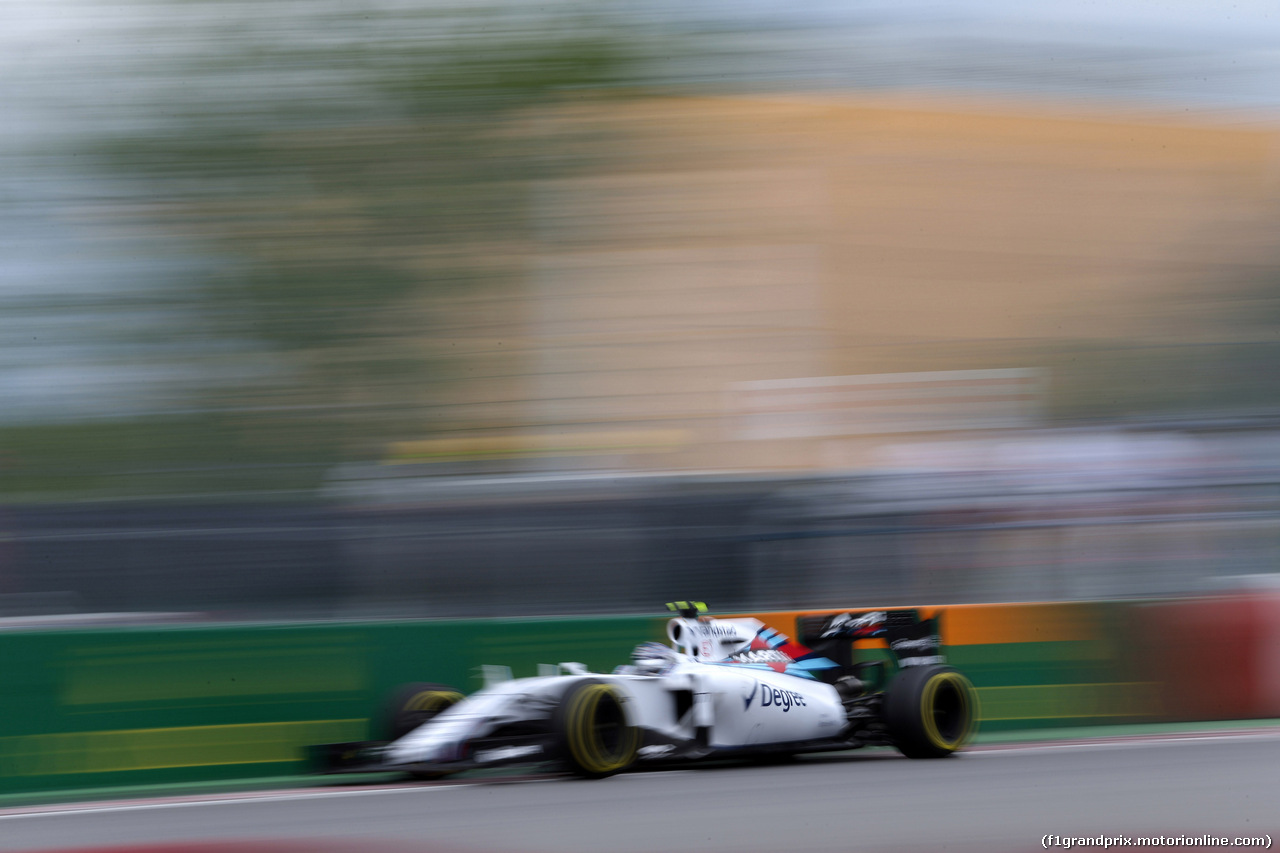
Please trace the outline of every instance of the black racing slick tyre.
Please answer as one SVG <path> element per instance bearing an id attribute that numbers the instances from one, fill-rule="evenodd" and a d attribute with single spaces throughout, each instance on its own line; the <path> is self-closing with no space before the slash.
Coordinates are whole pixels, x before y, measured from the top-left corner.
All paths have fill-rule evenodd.
<path id="1" fill-rule="evenodd" d="M 442 684 L 430 683 L 410 683 L 401 686 L 394 691 L 389 698 L 382 717 L 380 735 L 387 740 L 397 740 L 464 698 L 456 689 Z"/>
<path id="2" fill-rule="evenodd" d="M 629 716 L 627 694 L 616 685 L 596 679 L 584 679 L 570 684 L 552 718 L 557 756 L 572 773 L 587 778 L 603 778 L 628 769 L 635 760 L 641 741 L 640 732 Z"/>
<path id="3" fill-rule="evenodd" d="M 384 710 L 381 722 L 381 733 L 387 740 L 396 740 L 412 731 L 464 698 L 460 692 L 446 685 L 434 683 L 409 683 L 397 688 L 391 695 Z M 407 770 L 408 776 L 421 781 L 434 781 L 450 775 L 450 771 L 435 771 Z"/>
<path id="4" fill-rule="evenodd" d="M 884 703 L 884 717 L 890 738 L 899 751 L 909 758 L 943 758 L 962 748 L 975 735 L 978 719 L 978 702 L 976 692 L 968 679 L 952 668 L 943 666 L 920 666 L 904 668 L 888 687 Z"/>

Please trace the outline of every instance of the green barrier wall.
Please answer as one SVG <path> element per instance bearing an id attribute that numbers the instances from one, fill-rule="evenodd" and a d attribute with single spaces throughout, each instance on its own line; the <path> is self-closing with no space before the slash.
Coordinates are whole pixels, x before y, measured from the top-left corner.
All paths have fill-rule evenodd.
<path id="1" fill-rule="evenodd" d="M 393 686 L 408 681 L 439 681 L 471 693 L 481 685 L 476 669 L 483 664 L 509 665 L 516 677 L 536 674 L 537 664 L 579 661 L 604 672 L 625 661 L 636 642 L 662 637 L 664 619 L 645 617 L 614 617 L 409 623 L 47 631 L 0 634 L 0 792 L 190 781 L 297 773 L 303 769 L 301 754 L 307 744 L 371 738 L 369 718 Z"/>
<path id="2" fill-rule="evenodd" d="M 1156 689 L 1132 652 L 1130 603 L 1092 602 L 1064 604 L 1024 605 L 1013 610 L 1027 626 L 1007 641 L 949 645 L 948 660 L 968 675 L 977 688 L 982 705 L 983 729 L 988 732 L 1033 728 L 1150 722 L 1160 718 Z M 1067 618 L 1056 623 L 1057 636 L 1040 641 L 1032 639 L 1041 609 L 1049 612 L 1048 622 L 1053 623 L 1053 613 Z M 989 614 L 991 610 L 976 608 L 967 618 Z"/>

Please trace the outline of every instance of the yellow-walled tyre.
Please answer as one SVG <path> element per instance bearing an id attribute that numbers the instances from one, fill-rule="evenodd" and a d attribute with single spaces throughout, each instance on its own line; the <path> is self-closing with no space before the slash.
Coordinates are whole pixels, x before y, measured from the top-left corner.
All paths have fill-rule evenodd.
<path id="1" fill-rule="evenodd" d="M 632 722 L 628 709 L 629 697 L 622 689 L 613 684 L 595 679 L 584 679 L 571 684 L 565 692 L 552 720 L 558 757 L 571 772 L 586 778 L 603 778 L 627 769 L 633 764 L 640 746 L 640 731 Z"/>
<path id="2" fill-rule="evenodd" d="M 888 687 L 884 703 L 884 716 L 890 738 L 899 751 L 911 758 L 943 758 L 964 747 L 976 733 L 978 721 L 978 702 L 976 692 L 967 678 L 952 668 L 943 666 L 921 666 L 904 668 Z"/>
<path id="3" fill-rule="evenodd" d="M 381 736 L 388 740 L 396 740 L 412 731 L 464 698 L 463 694 L 449 686 L 435 683 L 409 683 L 397 688 L 390 696 L 380 722 Z M 451 774 L 447 771 L 428 771 L 408 770 L 408 775 L 415 779 L 426 781 L 437 780 Z"/>
<path id="4" fill-rule="evenodd" d="M 390 696 L 382 717 L 379 735 L 387 740 L 395 740 L 407 734 L 464 698 L 460 692 L 446 685 L 431 683 L 410 683 L 397 688 Z"/>

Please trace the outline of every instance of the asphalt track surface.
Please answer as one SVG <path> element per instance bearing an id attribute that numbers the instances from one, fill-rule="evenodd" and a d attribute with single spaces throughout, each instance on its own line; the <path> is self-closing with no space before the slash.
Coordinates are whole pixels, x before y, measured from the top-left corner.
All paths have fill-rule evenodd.
<path id="1" fill-rule="evenodd" d="M 686 770 L 633 773 L 595 782 L 546 776 L 399 785 L 353 786 L 127 802 L 87 803 L 0 811 L 0 851 L 92 849 L 179 851 L 255 853 L 468 853 L 579 853 L 605 851 L 706 851 L 710 853 L 806 853 L 810 851 L 1027 851 L 1041 848 L 1042 836 L 1271 836 L 1280 835 L 1280 730 L 982 747 L 944 761 L 911 761 L 887 750 L 807 757 L 779 766 L 722 765 Z"/>

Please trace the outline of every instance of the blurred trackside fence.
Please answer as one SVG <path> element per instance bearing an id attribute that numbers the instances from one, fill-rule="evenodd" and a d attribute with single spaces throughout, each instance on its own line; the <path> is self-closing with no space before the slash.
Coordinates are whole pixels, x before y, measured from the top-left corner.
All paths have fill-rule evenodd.
<path id="1" fill-rule="evenodd" d="M 0 507 L 0 618 L 27 620 L 78 614 L 188 614 L 166 618 L 281 619 L 529 615 L 646 612 L 657 602 L 696 594 L 720 610 L 789 607 L 1143 598 L 1219 590 L 1243 576 L 1272 573 L 1280 563 L 1280 477 L 1266 471 L 1214 477 L 1120 472 L 1101 478 L 1081 474 L 1054 479 L 962 473 L 843 476 L 570 476 L 410 477 L 350 483 L 320 502 L 296 505 L 95 503 Z"/>

